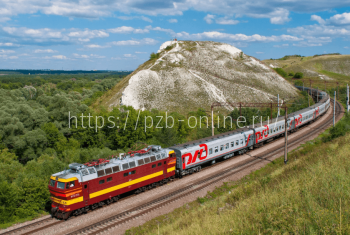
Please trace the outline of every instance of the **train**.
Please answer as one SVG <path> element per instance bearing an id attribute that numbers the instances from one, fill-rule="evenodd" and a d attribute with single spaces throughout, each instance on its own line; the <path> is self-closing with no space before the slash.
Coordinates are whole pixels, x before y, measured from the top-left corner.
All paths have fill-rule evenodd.
<path id="1" fill-rule="evenodd" d="M 51 175 L 48 186 L 51 196 L 51 215 L 56 218 L 66 220 L 72 215 L 76 216 L 119 200 L 124 193 L 140 193 L 146 190 L 163 185 L 177 178 L 200 171 L 205 164 L 213 164 L 220 159 L 227 159 L 259 147 L 272 140 L 284 136 L 285 127 L 289 133 L 296 131 L 302 126 L 314 121 L 327 112 L 330 106 L 330 99 L 326 92 L 311 89 L 319 98 L 319 102 L 309 107 L 287 115 L 287 126 L 285 126 L 285 117 L 280 117 L 270 122 L 266 121 L 253 126 L 248 126 L 225 133 L 165 148 L 157 145 L 151 145 L 143 149 L 109 159 L 102 159 L 94 160 L 84 164 L 76 163 L 69 164 L 69 169 Z M 308 90 L 311 88 L 302 88 Z"/>

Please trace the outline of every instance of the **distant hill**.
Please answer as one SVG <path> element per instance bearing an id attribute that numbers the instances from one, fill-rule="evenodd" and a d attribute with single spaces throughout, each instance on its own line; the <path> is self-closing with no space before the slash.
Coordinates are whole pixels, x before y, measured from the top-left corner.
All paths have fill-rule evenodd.
<path id="1" fill-rule="evenodd" d="M 96 74 L 105 73 L 123 75 L 127 75 L 131 73 L 133 71 L 120 71 L 100 70 L 28 70 L 24 69 L 12 70 L 8 70 L 0 69 L 0 74 L 27 74 L 25 75 L 32 74 L 30 75 L 37 74 Z"/>
<path id="2" fill-rule="evenodd" d="M 169 41 L 162 44 L 157 54 L 152 54 L 150 60 L 141 65 L 131 74 L 127 76 L 119 83 L 96 102 L 93 106 L 98 109 L 101 105 L 110 109 L 121 104 L 132 106 L 136 109 L 149 109 L 153 108 L 184 113 L 202 108 L 209 110 L 212 103 L 216 101 L 221 102 L 271 102 L 279 94 L 280 98 L 294 96 L 298 93 L 295 88 L 273 70 L 255 58 L 245 54 L 239 49 L 227 44 L 207 41 Z"/>
<path id="3" fill-rule="evenodd" d="M 279 67 L 283 69 L 288 72 L 300 72 L 304 73 L 304 76 L 311 77 L 318 77 L 322 79 L 346 81 L 346 80 L 350 81 L 350 55 L 318 55 L 320 56 L 300 57 L 286 57 L 285 59 L 269 60 L 264 60 L 263 62 L 271 67 Z"/>

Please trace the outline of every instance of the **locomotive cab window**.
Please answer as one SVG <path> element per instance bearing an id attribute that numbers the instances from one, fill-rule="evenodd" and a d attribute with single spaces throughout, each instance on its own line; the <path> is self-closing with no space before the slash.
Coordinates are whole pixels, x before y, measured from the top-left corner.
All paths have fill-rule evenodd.
<path id="1" fill-rule="evenodd" d="M 50 179 L 50 184 L 49 182 L 50 186 L 54 187 L 55 185 L 55 180 Z"/>
<path id="2" fill-rule="evenodd" d="M 64 189 L 65 185 L 65 183 L 61 182 L 57 182 L 57 188 L 62 189 Z"/>
<path id="3" fill-rule="evenodd" d="M 212 148 L 209 149 L 209 154 L 212 154 Z"/>

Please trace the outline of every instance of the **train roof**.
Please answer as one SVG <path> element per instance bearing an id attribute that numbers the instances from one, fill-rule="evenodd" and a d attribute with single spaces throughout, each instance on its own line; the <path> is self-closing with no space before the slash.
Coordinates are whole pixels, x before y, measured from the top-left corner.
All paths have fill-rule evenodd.
<path id="1" fill-rule="evenodd" d="M 129 155 L 117 157 L 108 160 L 104 159 L 103 163 L 96 165 L 90 167 L 88 163 L 86 164 L 75 163 L 69 164 L 69 169 L 53 174 L 51 178 L 60 181 L 65 182 L 70 180 L 74 180 L 78 179 L 79 182 L 83 182 L 107 175 L 113 173 L 134 168 L 138 166 L 162 159 L 165 159 L 169 157 L 169 153 L 173 150 L 167 149 L 162 149 L 161 146 L 156 145 L 152 145 L 148 147 L 149 151 L 143 154 L 135 153 L 133 156 L 129 154 Z"/>

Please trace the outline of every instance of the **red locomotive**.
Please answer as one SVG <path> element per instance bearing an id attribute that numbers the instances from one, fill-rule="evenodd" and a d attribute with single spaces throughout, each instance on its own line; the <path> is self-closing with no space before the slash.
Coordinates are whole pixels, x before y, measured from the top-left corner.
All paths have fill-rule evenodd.
<path id="1" fill-rule="evenodd" d="M 146 149 L 130 152 L 126 155 L 109 160 L 103 159 L 94 160 L 88 163 L 84 164 L 73 163 L 69 165 L 70 169 L 52 175 L 48 186 L 51 194 L 52 206 L 52 216 L 61 219 L 66 219 L 71 215 L 77 215 L 118 200 L 121 194 L 135 190 L 135 194 L 156 186 L 164 184 L 175 177 L 175 173 L 176 157 L 174 151 L 169 149 L 163 149 L 159 146 L 150 146 Z"/>

